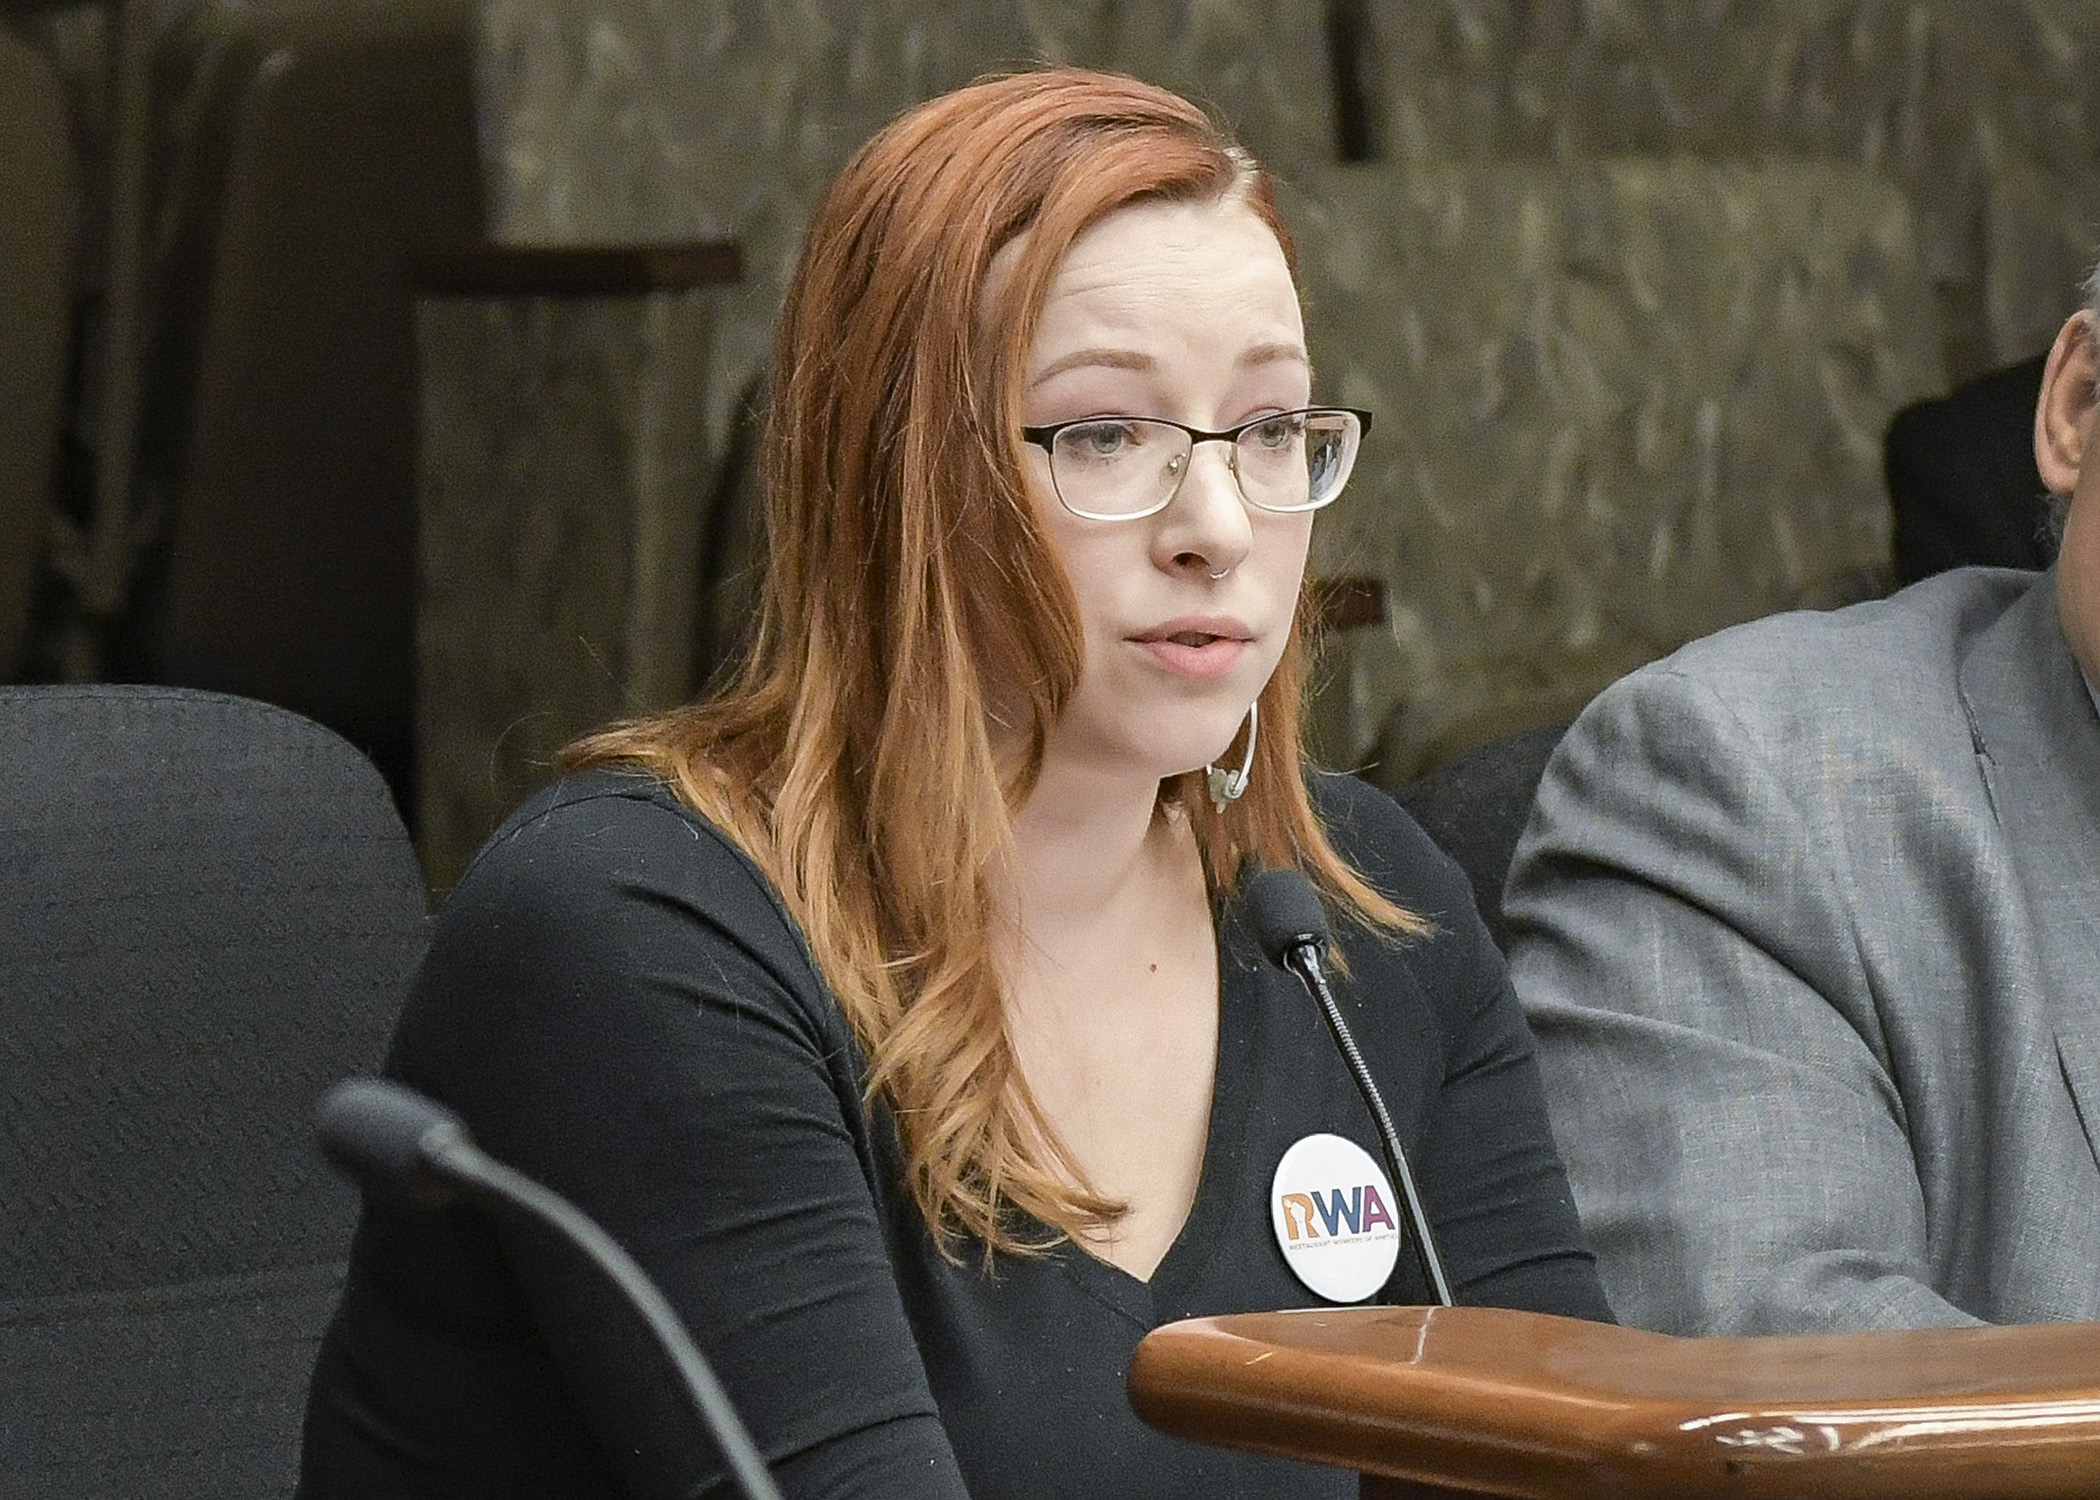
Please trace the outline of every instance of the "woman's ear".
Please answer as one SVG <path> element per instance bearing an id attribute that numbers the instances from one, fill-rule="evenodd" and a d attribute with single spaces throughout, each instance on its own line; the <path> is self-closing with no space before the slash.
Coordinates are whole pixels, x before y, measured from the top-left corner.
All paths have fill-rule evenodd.
<path id="1" fill-rule="evenodd" d="M 2073 315 L 2061 330 L 2047 360 L 2035 421 L 2035 454 L 2041 477 L 2051 493 L 2067 497 L 2076 487 L 2089 439 L 2093 438 L 2092 418 L 2100 398 L 2100 360 L 2096 360 L 2094 315 L 2088 310 Z"/>

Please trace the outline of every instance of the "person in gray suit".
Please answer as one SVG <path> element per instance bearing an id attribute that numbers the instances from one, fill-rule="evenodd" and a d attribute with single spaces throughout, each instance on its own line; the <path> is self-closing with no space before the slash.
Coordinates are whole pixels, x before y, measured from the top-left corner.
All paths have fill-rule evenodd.
<path id="1" fill-rule="evenodd" d="M 1741 1334 L 2100 1318 L 2100 699 L 2100 400 L 2096 400 L 2096 307 L 2068 321 L 2050 354 L 2034 427 L 2041 478 L 2065 505 L 2059 562 L 2045 573 L 1965 568 L 1851 609 L 1770 617 L 1698 642 L 1614 685 L 1580 716 L 1551 761 L 1509 880 L 1512 975 L 1534 1026 L 1557 1133 L 1613 1305 L 1628 1323 L 1683 1334 Z"/>

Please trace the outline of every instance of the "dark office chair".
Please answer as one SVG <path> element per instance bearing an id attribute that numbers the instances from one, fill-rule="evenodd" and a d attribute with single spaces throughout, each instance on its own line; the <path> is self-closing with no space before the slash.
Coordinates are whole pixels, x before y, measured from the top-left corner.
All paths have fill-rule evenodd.
<path id="1" fill-rule="evenodd" d="M 75 165 L 60 81 L 51 66 L 0 23 L 0 679 L 15 673 L 22 655 L 36 571 L 47 531 L 65 383 Z"/>
<path id="2" fill-rule="evenodd" d="M 1497 944 L 1507 950 L 1507 934 L 1502 914 L 1503 885 L 1546 765 L 1567 726 L 1557 723 L 1497 739 L 1448 761 L 1430 773 L 1394 791 L 1393 795 L 1416 819 L 1433 840 L 1460 864 L 1474 889 L 1479 910 Z"/>
<path id="3" fill-rule="evenodd" d="M 277 0 L 266 6 L 211 0 L 194 6 L 161 45 L 163 67 L 188 81 L 175 135 L 184 148 L 165 182 L 138 456 L 140 494 L 165 518 L 141 568 L 133 609 L 113 646 L 109 677 L 214 689 L 282 704 L 335 729 L 374 758 L 401 799 L 412 793 L 416 547 L 416 344 L 407 263 L 412 251 L 482 236 L 472 85 L 474 7 L 460 0 Z"/>
<path id="4" fill-rule="evenodd" d="M 221 695 L 161 687 L 0 687 L 0 1464 L 3 1500 L 283 1497 L 291 1492 L 306 1379 L 340 1281 L 356 1204 L 308 1143 L 311 1102 L 330 1080 L 378 1065 L 403 981 L 425 944 L 424 886 L 405 831 L 376 770 L 336 735 L 280 709 Z"/>

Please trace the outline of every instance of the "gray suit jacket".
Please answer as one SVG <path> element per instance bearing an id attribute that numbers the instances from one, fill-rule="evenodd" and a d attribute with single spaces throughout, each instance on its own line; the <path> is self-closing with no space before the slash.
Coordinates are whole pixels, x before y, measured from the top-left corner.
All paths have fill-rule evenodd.
<path id="1" fill-rule="evenodd" d="M 1971 569 L 1934 578 L 1883 602 L 1760 621 L 1697 643 L 1613 686 L 1580 717 L 1550 764 L 1511 876 L 1512 975 L 1536 1030 L 1557 1136 L 1614 1305 L 1627 1322 L 1682 1333 L 1738 1333 L 2100 1318 L 2100 719 L 2058 627 L 2055 576 Z"/>

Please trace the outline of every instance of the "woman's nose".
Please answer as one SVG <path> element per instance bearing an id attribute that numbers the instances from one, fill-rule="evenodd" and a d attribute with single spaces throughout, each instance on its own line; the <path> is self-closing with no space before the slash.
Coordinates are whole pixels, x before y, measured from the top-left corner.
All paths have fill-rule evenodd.
<path id="1" fill-rule="evenodd" d="M 1246 558 L 1253 541 L 1252 520 L 1231 464 L 1237 450 L 1229 442 L 1209 441 L 1194 444 L 1185 478 L 1171 503 L 1161 512 L 1154 553 L 1163 566 L 1217 575 L 1228 572 Z"/>

